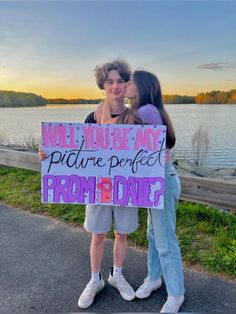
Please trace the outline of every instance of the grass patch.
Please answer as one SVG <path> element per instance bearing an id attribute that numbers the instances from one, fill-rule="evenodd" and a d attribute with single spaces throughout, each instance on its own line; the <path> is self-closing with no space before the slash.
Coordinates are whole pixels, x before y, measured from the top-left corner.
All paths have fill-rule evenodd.
<path id="1" fill-rule="evenodd" d="M 189 265 L 200 264 L 204 269 L 214 272 L 222 272 L 232 277 L 236 277 L 236 215 L 223 213 L 216 209 L 203 205 L 186 202 L 180 202 L 177 211 L 177 234 L 179 241 L 182 257 Z M 82 228 L 85 214 L 85 205 L 44 204 L 40 202 L 40 173 L 14 168 L 0 167 L 0 201 L 10 205 L 15 206 L 34 213 L 46 213 L 52 217 L 56 217 L 66 222 L 73 223 Z M 129 236 L 130 243 L 138 247 L 147 248 L 146 232 L 147 218 L 147 209 L 139 209 L 139 229 Z M 113 238 L 112 232 L 110 232 L 108 237 Z"/>

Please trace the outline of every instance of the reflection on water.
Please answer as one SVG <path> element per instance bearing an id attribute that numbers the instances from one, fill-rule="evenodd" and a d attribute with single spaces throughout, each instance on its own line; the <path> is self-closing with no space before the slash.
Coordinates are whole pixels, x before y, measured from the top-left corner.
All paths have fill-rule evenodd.
<path id="1" fill-rule="evenodd" d="M 198 105 L 190 104 L 188 105 L 167 105 L 166 108 L 172 120 L 175 130 L 177 139 L 176 146 L 174 150 L 175 155 L 183 159 L 192 159 L 192 136 L 195 131 L 200 125 L 204 125 L 208 129 L 210 143 L 207 164 L 228 167 L 236 167 L 236 128 L 235 124 L 236 118 L 236 105 Z M 0 108 L 0 134 L 4 132 L 11 142 L 18 142 L 22 137 L 31 135 L 38 138 L 40 137 L 40 123 L 43 121 L 47 122 L 51 121 L 58 122 L 83 122 L 87 115 L 95 109 L 96 105 L 48 105 L 44 107 L 20 108 Z"/>

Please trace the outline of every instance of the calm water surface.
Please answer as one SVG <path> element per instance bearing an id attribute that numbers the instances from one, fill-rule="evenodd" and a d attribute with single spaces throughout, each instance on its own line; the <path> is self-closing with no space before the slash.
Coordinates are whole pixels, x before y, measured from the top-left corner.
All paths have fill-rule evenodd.
<path id="1" fill-rule="evenodd" d="M 208 157 L 206 163 L 213 166 L 236 167 L 236 105 L 209 105 L 179 104 L 177 105 L 167 105 L 166 108 L 172 120 L 175 130 L 177 139 L 176 146 L 173 153 L 179 158 L 192 160 L 192 135 L 201 124 L 208 129 L 210 143 Z M 23 137 L 32 136 L 40 138 L 40 125 L 41 121 L 68 122 L 84 122 L 85 117 L 97 106 L 94 105 L 49 105 L 45 107 L 19 108 L 0 108 L 0 141 L 2 133 L 8 138 L 8 142 L 15 143 L 21 141 Z"/>

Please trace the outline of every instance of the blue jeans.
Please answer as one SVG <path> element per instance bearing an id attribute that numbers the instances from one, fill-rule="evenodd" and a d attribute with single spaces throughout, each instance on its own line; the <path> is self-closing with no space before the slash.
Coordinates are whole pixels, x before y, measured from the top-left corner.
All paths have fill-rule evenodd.
<path id="1" fill-rule="evenodd" d="M 153 280 L 159 279 L 161 275 L 163 275 L 165 282 L 168 294 L 173 296 L 178 297 L 184 294 L 184 288 L 182 264 L 179 246 L 178 243 L 175 232 L 176 222 L 176 208 L 181 190 L 179 178 L 171 161 L 165 164 L 165 182 L 164 205 L 164 209 L 148 209 L 148 225 L 147 229 L 148 249 L 148 277 Z"/>

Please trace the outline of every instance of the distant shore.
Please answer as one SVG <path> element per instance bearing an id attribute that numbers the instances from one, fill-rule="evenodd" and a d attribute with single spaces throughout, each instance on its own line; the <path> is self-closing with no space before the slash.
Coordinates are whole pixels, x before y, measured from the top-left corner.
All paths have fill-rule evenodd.
<path id="1" fill-rule="evenodd" d="M 104 100 L 102 98 L 98 98 L 92 99 L 78 98 L 68 99 L 60 97 L 54 98 L 48 98 L 38 95 L 34 93 L 24 92 L 18 92 L 7 90 L 0 90 L 0 108 L 9 107 L 21 107 L 44 106 L 47 104 L 96 104 Z M 195 104 L 199 105 L 204 104 L 210 104 L 214 105 L 221 104 L 225 104 L 229 105 L 236 104 L 236 89 L 232 89 L 228 91 L 213 90 L 209 92 L 199 93 L 195 96 L 183 95 L 162 95 L 164 105 L 165 104 Z"/>

